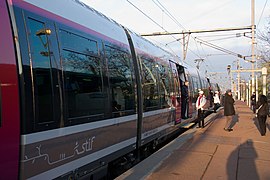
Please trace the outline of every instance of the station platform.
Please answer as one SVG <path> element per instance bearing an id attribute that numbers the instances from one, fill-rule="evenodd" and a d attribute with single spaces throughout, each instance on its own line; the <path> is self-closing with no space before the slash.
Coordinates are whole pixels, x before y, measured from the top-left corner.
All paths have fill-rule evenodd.
<path id="1" fill-rule="evenodd" d="M 243 180 L 270 180 L 270 118 L 267 119 L 267 129 L 266 136 L 261 136 L 259 130 L 257 120 L 254 115 L 245 102 L 240 101 L 236 101 L 235 106 L 236 114 L 234 118 L 234 122 L 233 131 L 229 132 L 223 130 L 225 125 L 226 119 L 223 115 L 223 110 L 212 114 L 206 118 L 207 124 L 205 128 L 201 129 L 195 127 L 182 134 L 173 141 L 140 163 L 117 178 L 117 180 L 136 180 L 140 179 L 151 180 L 175 180 L 179 179 L 184 180 L 197 180 L 201 179 L 210 180 L 214 179 Z"/>

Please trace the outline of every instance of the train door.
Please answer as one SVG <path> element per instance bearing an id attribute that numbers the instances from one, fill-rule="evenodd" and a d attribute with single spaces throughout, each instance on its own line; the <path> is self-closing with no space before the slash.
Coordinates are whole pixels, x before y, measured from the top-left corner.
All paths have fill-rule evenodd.
<path id="1" fill-rule="evenodd" d="M 27 34 L 26 34 L 28 45 L 27 43 L 28 49 L 24 49 L 23 39 L 20 45 L 22 49 L 22 52 L 28 52 L 30 54 L 22 53 L 23 78 L 22 82 L 24 85 L 22 101 L 25 109 L 23 109 L 24 116 L 23 131 L 24 134 L 56 128 L 63 125 L 61 113 L 61 98 L 60 94 L 61 90 L 60 79 L 60 72 L 61 70 L 59 60 L 55 29 L 53 22 L 29 12 L 24 12 L 24 24 Z M 17 20 L 18 26 L 22 28 L 20 25 L 21 21 Z"/>
<path id="2" fill-rule="evenodd" d="M 172 100 L 173 104 L 176 109 L 176 123 L 180 123 L 181 119 L 181 105 L 182 107 L 181 98 L 181 87 L 184 81 L 185 81 L 184 68 L 184 67 L 174 63 L 170 61 L 170 63 L 173 75 L 173 92 Z"/>
<path id="3" fill-rule="evenodd" d="M 185 90 L 185 81 L 189 81 L 188 80 L 186 76 L 186 72 L 184 67 L 179 65 L 177 65 L 177 70 L 180 84 L 181 94 L 181 118 L 184 119 L 188 119 L 190 115 L 190 110 L 189 112 L 190 106 L 190 87 L 187 87 L 189 88 Z"/>
<path id="4" fill-rule="evenodd" d="M 197 79 L 192 76 L 191 75 L 188 71 L 186 74 L 186 76 L 189 82 L 189 116 L 193 117 L 196 116 L 196 102 L 198 94 Z"/>
<path id="5" fill-rule="evenodd" d="M 18 78 L 16 62 L 16 57 L 14 47 L 14 40 L 11 27 L 8 10 L 7 6 L 6 1 L 0 1 L 0 20 L 1 24 L 0 33 L 0 142 L 1 146 L 0 151 L 0 179 L 18 179 L 19 152 L 20 130 L 20 120 L 18 88 Z"/>

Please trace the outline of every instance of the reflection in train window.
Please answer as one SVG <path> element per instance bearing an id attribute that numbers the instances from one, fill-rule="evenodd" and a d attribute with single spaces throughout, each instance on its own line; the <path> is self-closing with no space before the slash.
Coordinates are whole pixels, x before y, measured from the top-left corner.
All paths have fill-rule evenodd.
<path id="1" fill-rule="evenodd" d="M 200 78 L 196 77 L 193 76 L 192 78 L 193 82 L 194 91 L 196 94 L 200 91 L 198 90 L 202 88 L 199 86 L 199 79 Z"/>
<path id="2" fill-rule="evenodd" d="M 98 115 L 102 115 L 104 112 L 104 96 L 102 92 L 102 79 L 100 69 L 100 60 L 99 58 L 73 52 L 65 50 L 63 50 L 62 55 L 63 66 L 65 81 L 65 99 L 68 107 L 68 118 L 82 117 L 86 116 Z"/>
<path id="3" fill-rule="evenodd" d="M 156 66 L 154 60 L 149 58 L 143 57 L 142 58 L 143 62 L 142 63 L 143 77 L 144 77 L 143 81 L 143 85 L 144 103 L 144 107 L 145 111 L 147 111 L 157 109 L 159 108 L 159 100 L 158 87 L 157 68 L 159 66 Z"/>
<path id="4" fill-rule="evenodd" d="M 106 97 L 103 92 L 102 79 L 101 67 L 100 58 L 98 55 L 98 51 L 97 42 L 84 36 L 61 29 L 59 31 L 61 41 L 62 53 L 62 62 L 64 74 L 64 91 L 66 108 L 67 108 L 66 113 L 69 120 L 73 123 L 77 123 L 86 122 L 99 119 L 104 117 L 105 110 L 104 105 Z"/>
<path id="5" fill-rule="evenodd" d="M 29 27 L 29 37 L 31 52 L 31 57 L 34 85 L 35 117 L 35 121 L 39 124 L 50 123 L 54 120 L 53 116 L 54 114 L 53 89 L 52 73 L 51 64 L 51 56 L 45 55 L 50 53 L 50 49 L 47 35 L 45 34 L 41 35 L 37 33 L 46 28 L 44 23 L 30 18 L 28 19 Z"/>
<path id="6" fill-rule="evenodd" d="M 174 68 L 172 74 L 173 79 L 173 83 L 172 81 L 173 87 L 173 94 L 171 94 L 177 97 L 180 97 L 180 92 L 179 87 L 180 89 L 180 84 L 178 74 L 176 70 Z"/>
<path id="7" fill-rule="evenodd" d="M 111 47 L 106 45 L 105 48 L 106 59 L 107 61 L 109 78 L 111 95 L 112 111 L 113 117 L 121 116 L 125 115 L 132 114 L 135 112 L 135 96 L 134 92 L 133 73 L 133 68 L 131 65 L 131 59 L 130 55 L 125 52 L 118 49 L 119 48 Z"/>
<path id="8" fill-rule="evenodd" d="M 168 67 L 164 66 L 166 65 L 158 64 L 157 67 L 158 72 L 159 76 L 159 87 L 160 103 L 162 107 L 169 107 L 167 106 L 171 105 L 170 98 L 170 82 L 171 78 L 169 73 L 168 71 Z"/>
<path id="9" fill-rule="evenodd" d="M 88 55 L 98 55 L 98 53 L 97 42 L 95 41 L 84 37 L 70 32 L 62 29 L 59 30 L 61 41 L 61 45 L 63 49 L 67 49 L 73 51 L 81 53 Z"/>

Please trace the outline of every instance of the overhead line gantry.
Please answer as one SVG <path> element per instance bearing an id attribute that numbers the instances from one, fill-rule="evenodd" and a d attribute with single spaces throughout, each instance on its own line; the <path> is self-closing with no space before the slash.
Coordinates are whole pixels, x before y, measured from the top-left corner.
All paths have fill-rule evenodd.
<path id="1" fill-rule="evenodd" d="M 245 26 L 243 27 L 224 28 L 221 28 L 205 30 L 197 30 L 189 31 L 191 30 L 179 32 L 156 32 L 148 34 L 139 34 L 142 36 L 156 36 L 169 35 L 173 35 L 182 34 L 183 36 L 183 59 L 185 60 L 187 52 L 188 45 L 189 39 L 190 34 L 195 33 L 207 33 L 214 32 L 231 31 L 235 31 L 248 30 L 252 30 L 252 26 Z M 239 57 L 245 57 L 238 54 L 237 55 Z"/>

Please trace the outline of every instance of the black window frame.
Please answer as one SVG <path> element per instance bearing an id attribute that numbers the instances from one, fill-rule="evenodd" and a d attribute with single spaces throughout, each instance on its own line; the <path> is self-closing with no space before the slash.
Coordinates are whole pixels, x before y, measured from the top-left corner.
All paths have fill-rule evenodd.
<path id="1" fill-rule="evenodd" d="M 69 126 L 74 125 L 86 123 L 103 120 L 109 118 L 108 114 L 108 105 L 107 82 L 107 78 L 104 66 L 104 58 L 102 55 L 102 39 L 92 35 L 76 29 L 62 24 L 57 24 L 57 29 L 59 48 L 61 60 L 62 67 L 63 85 L 62 90 L 63 88 L 64 118 L 65 126 Z M 104 109 L 103 113 L 96 114 L 92 114 L 80 116 L 72 117 L 69 116 L 69 107 L 66 89 L 65 88 L 67 81 L 64 68 L 63 65 L 63 51 L 67 51 L 82 55 L 93 58 L 97 58 L 99 61 L 99 69 L 101 84 L 101 97 L 103 98 L 104 102 Z M 63 47 L 63 43 L 61 39 L 61 31 L 64 31 L 81 38 L 86 39 L 92 42 L 96 42 L 96 47 L 97 51 L 94 51 L 97 53 L 90 52 L 90 51 L 86 53 L 85 50 L 83 53 L 82 51 L 78 52 L 80 50 L 70 47 L 66 46 L 66 43 Z"/>
<path id="2" fill-rule="evenodd" d="M 16 24 L 19 30 L 18 32 L 19 36 L 19 42 L 21 57 L 21 62 L 18 64 L 21 64 L 21 72 L 19 76 L 20 96 L 22 124 L 21 128 L 22 134 L 26 134 L 36 132 L 47 131 L 45 130 L 55 129 L 60 127 L 60 115 L 61 117 L 60 108 L 60 101 L 59 84 L 60 82 L 57 74 L 59 73 L 59 65 L 57 61 L 59 58 L 57 42 L 57 38 L 55 32 L 55 22 L 52 20 L 34 13 L 27 10 L 23 10 L 19 7 L 15 7 L 14 9 Z M 29 22 L 28 18 L 45 24 L 45 29 L 51 30 L 51 32 L 41 33 L 43 35 L 50 36 L 48 41 L 50 48 L 50 52 L 46 53 L 40 53 L 41 55 L 46 56 L 50 56 L 50 68 L 54 75 L 50 77 L 52 77 L 54 98 L 53 99 L 53 116 L 52 120 L 40 124 L 36 116 L 35 108 L 36 104 L 34 97 L 35 95 L 33 89 L 33 77 L 31 59 L 29 55 L 34 47 L 30 39 L 29 28 Z M 36 37 L 38 34 L 36 31 Z"/>
<path id="3" fill-rule="evenodd" d="M 158 72 L 156 68 L 157 63 L 156 62 L 155 58 L 147 56 L 141 56 L 140 59 L 141 59 L 142 75 L 143 91 L 142 89 L 143 95 L 143 101 L 144 111 L 146 112 L 161 109 L 159 89 L 159 77 Z M 149 63 L 151 66 L 152 67 L 151 70 L 152 75 L 156 78 L 156 82 L 152 81 L 154 82 L 154 93 L 149 93 L 150 95 L 154 95 L 156 99 L 151 100 L 151 97 L 147 97 L 145 96 L 149 94 L 146 94 L 147 90 L 146 87 L 148 82 L 147 81 L 146 77 L 149 76 L 144 72 L 150 67 L 145 64 Z M 152 106 L 152 102 L 154 103 Z M 146 65 L 147 67 L 147 68 L 145 67 Z M 148 90 L 151 91 L 151 89 Z M 157 94 L 154 94 L 155 93 Z"/>
<path id="4" fill-rule="evenodd" d="M 110 90 L 109 96 L 111 107 L 111 117 L 118 117 L 135 114 L 136 112 L 136 97 L 135 92 L 136 94 L 135 87 L 136 87 L 135 72 L 134 66 L 131 53 L 128 49 L 118 46 L 118 45 L 107 42 L 104 42 L 103 46 L 104 48 L 105 59 L 108 78 L 108 85 Z M 131 99 L 129 100 L 133 101 L 131 109 L 122 109 L 121 107 L 121 103 L 119 104 L 116 100 L 115 102 L 113 91 L 113 85 L 111 82 L 110 70 L 109 63 L 109 57 L 107 52 L 107 48 L 109 48 L 115 51 L 116 52 L 117 51 L 123 55 L 125 55 L 128 61 L 128 67 L 130 74 L 131 87 L 131 91 L 130 95 Z M 124 99 L 125 101 L 128 99 Z M 119 110 L 118 108 L 119 106 Z"/>
<path id="5" fill-rule="evenodd" d="M 170 106 L 170 97 L 172 90 L 171 83 L 171 78 L 172 80 L 170 72 L 169 64 L 163 63 L 161 61 L 156 63 L 158 71 L 157 70 L 158 76 L 158 87 L 160 103 L 161 108 L 165 108 Z M 165 90 L 161 90 L 164 88 L 165 86 Z M 167 90 L 167 94 L 165 93 Z"/>

